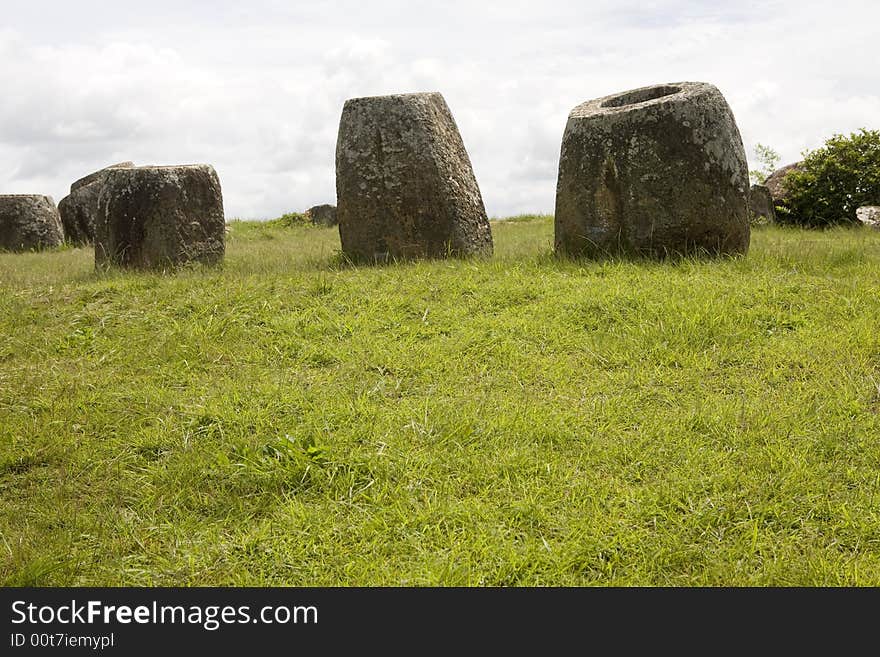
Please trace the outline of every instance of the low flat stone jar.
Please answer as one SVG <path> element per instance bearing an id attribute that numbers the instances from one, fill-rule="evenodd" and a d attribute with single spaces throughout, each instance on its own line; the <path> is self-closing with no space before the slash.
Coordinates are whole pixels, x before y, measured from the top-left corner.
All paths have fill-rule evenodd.
<path id="1" fill-rule="evenodd" d="M 221 187 L 217 174 L 211 165 L 197 165 L 136 167 L 110 169 L 104 172 L 102 188 L 98 197 L 95 230 L 95 266 L 112 265 L 145 269 L 172 267 L 191 262 L 214 264 L 223 258 L 225 250 L 225 220 Z"/>

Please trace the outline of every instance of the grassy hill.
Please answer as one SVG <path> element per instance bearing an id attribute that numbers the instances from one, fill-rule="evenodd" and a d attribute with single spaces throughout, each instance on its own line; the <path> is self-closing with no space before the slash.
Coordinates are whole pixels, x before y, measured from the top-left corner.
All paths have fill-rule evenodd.
<path id="1" fill-rule="evenodd" d="M 564 261 L 552 257 L 552 219 L 539 217 L 493 223 L 497 254 L 492 260 L 427 262 L 360 268 L 339 266 L 336 230 L 233 222 L 223 268 L 166 274 L 95 273 L 91 249 L 0 256 L 0 582 L 6 585 L 879 585 L 880 560 L 880 233 L 859 229 L 818 232 L 773 228 L 755 230 L 748 258 L 670 263 Z"/>

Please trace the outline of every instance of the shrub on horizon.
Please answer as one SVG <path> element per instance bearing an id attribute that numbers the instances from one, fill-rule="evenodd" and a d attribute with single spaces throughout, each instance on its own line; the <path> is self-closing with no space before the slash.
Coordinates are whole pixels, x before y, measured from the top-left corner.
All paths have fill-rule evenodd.
<path id="1" fill-rule="evenodd" d="M 289 227 L 307 225 L 311 225 L 311 223 L 304 214 L 295 212 L 291 213 L 287 213 L 275 219 L 270 220 L 266 223 L 271 226 L 282 227 Z"/>
<path id="2" fill-rule="evenodd" d="M 786 200 L 776 205 L 777 221 L 807 227 L 823 227 L 841 224 L 859 224 L 855 211 L 861 206 L 880 204 L 880 131 L 863 129 L 848 136 L 837 134 L 826 140 L 823 147 L 805 153 L 801 167 L 788 173 L 785 178 Z"/>

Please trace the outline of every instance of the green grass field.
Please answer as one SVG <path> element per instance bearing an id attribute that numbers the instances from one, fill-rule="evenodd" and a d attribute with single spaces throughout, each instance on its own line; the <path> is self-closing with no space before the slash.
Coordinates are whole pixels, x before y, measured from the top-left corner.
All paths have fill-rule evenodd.
<path id="1" fill-rule="evenodd" d="M 746 259 L 668 263 L 564 261 L 552 257 L 552 218 L 493 223 L 497 254 L 491 260 L 426 262 L 356 268 L 340 266 L 336 230 L 234 222 L 222 269 L 189 269 L 173 275 L 94 271 L 91 249 L 0 256 L 0 581 L 5 585 L 673 585 L 880 585 L 880 233 L 857 229 L 816 232 L 776 228 L 756 229 Z"/>

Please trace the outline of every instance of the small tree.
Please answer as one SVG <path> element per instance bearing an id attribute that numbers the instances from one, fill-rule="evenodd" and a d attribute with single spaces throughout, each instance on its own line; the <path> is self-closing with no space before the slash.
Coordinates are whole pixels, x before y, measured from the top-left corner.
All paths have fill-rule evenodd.
<path id="1" fill-rule="evenodd" d="M 858 222 L 856 215 L 857 208 L 864 205 L 880 204 L 880 131 L 862 129 L 848 137 L 837 134 L 828 139 L 821 148 L 805 153 L 801 167 L 788 173 L 785 178 L 786 198 L 784 203 L 777 206 L 777 217 L 779 221 L 814 227 L 819 227 Z"/>
<path id="2" fill-rule="evenodd" d="M 760 143 L 757 143 L 754 148 L 754 152 L 757 160 L 760 165 L 759 169 L 749 171 L 750 180 L 754 183 L 763 184 L 769 175 L 775 171 L 781 158 L 779 154 L 771 148 Z"/>

